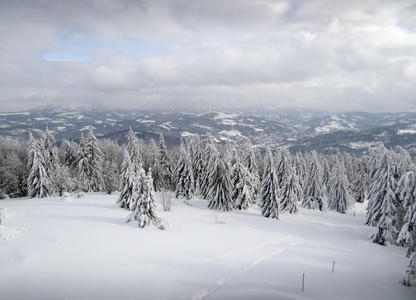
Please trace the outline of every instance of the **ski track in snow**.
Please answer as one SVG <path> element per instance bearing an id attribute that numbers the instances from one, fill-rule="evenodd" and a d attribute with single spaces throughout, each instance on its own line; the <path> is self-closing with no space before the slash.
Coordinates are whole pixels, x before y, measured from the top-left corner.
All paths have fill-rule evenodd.
<path id="1" fill-rule="evenodd" d="M 233 257 L 271 246 L 280 245 L 282 244 L 282 241 L 288 241 L 292 240 L 289 245 L 281 247 L 277 250 L 270 253 L 268 253 L 257 258 L 250 263 L 241 271 L 233 275 L 222 278 L 217 281 L 215 285 L 209 288 L 201 290 L 197 292 L 188 299 L 193 300 L 202 300 L 207 298 L 222 287 L 234 279 L 242 275 L 258 265 L 264 261 L 269 259 L 275 256 L 280 254 L 285 251 L 300 244 L 300 242 L 298 239 L 291 237 L 286 237 L 277 242 L 266 243 L 250 247 L 237 251 L 218 256 L 212 259 L 217 261 L 226 258 Z"/>

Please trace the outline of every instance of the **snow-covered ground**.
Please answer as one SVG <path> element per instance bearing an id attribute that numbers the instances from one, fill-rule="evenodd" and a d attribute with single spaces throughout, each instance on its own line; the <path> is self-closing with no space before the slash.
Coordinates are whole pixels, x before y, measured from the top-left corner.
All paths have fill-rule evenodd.
<path id="1" fill-rule="evenodd" d="M 279 221 L 262 218 L 256 209 L 220 213 L 206 208 L 208 202 L 196 199 L 191 206 L 174 199 L 170 213 L 159 210 L 160 216 L 169 222 L 169 230 L 162 231 L 152 228 L 139 229 L 135 223 L 124 223 L 128 211 L 115 207 L 116 196 L 96 193 L 68 202 L 59 198 L 43 199 L 17 199 L 0 201 L 0 208 L 7 208 L 4 225 L 0 225 L 0 285 L 0 299 L 208 299 L 416 299 L 416 289 L 402 286 L 398 281 L 408 262 L 404 254 L 406 250 L 393 246 L 385 247 L 370 243 L 367 238 L 371 228 L 363 225 L 362 207 L 357 209 L 358 213 L 345 215 L 329 212 L 324 213 L 301 209 L 298 215 L 281 215 Z M 305 272 L 305 291 L 301 292 L 301 274 Z M 335 270 L 330 271 L 335 260 Z"/>

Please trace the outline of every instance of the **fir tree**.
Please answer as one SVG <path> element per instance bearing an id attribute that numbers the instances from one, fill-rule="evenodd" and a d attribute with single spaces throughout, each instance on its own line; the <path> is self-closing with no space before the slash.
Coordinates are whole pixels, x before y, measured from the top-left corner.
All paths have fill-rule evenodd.
<path id="1" fill-rule="evenodd" d="M 245 165 L 250 175 L 251 184 L 250 182 L 250 184 L 252 188 L 252 198 L 253 203 L 256 203 L 256 201 L 259 195 L 260 187 L 260 182 L 259 169 L 256 160 L 256 156 L 253 150 L 253 147 L 249 141 L 248 140 L 244 148 L 244 152 L 246 153 L 245 161 Z"/>
<path id="2" fill-rule="evenodd" d="M 176 198 L 183 198 L 187 200 L 193 199 L 195 192 L 194 176 L 192 168 L 192 163 L 190 159 L 189 154 L 184 145 L 181 143 L 180 150 L 180 156 L 177 168 L 175 173 L 176 173 L 177 182 L 176 187 Z"/>
<path id="3" fill-rule="evenodd" d="M 329 193 L 328 208 L 336 211 L 342 213 L 346 212 L 352 200 L 349 190 L 348 178 L 345 172 L 344 162 L 337 157 L 332 171 L 330 178 L 328 182 L 329 188 Z"/>
<path id="4" fill-rule="evenodd" d="M 113 161 L 105 161 L 103 169 L 103 187 L 107 194 L 110 194 L 118 189 L 119 183 L 118 169 L 117 164 Z"/>
<path id="5" fill-rule="evenodd" d="M 133 211 L 128 218 L 128 221 L 134 220 L 138 221 L 138 225 L 141 229 L 151 224 L 155 226 L 160 229 L 166 229 L 166 225 L 162 221 L 156 214 L 156 206 L 153 185 L 151 174 L 151 169 L 146 176 L 138 176 L 136 179 L 135 188 L 133 196 L 133 201 L 136 205 Z"/>
<path id="6" fill-rule="evenodd" d="M 51 194 L 51 184 L 50 179 L 46 171 L 45 167 L 45 163 L 41 148 L 37 140 L 34 139 L 31 133 L 29 135 L 28 163 L 27 168 L 28 166 L 29 173 L 27 181 L 28 187 L 28 194 L 30 198 L 39 197 L 37 198 L 49 197 Z"/>
<path id="7" fill-rule="evenodd" d="M 301 199 L 302 193 L 302 189 L 299 183 L 298 177 L 295 173 L 295 171 L 292 166 L 289 170 L 288 178 L 285 182 L 280 193 L 281 197 L 280 206 L 281 211 L 287 211 L 290 213 L 297 213 L 298 209 L 297 202 Z"/>
<path id="8" fill-rule="evenodd" d="M 83 133 L 81 136 L 80 143 L 75 156 L 76 156 L 76 171 L 78 179 L 77 182 L 78 189 L 80 189 L 86 192 L 90 191 L 89 190 L 89 166 L 87 150 L 87 141 L 83 135 Z"/>
<path id="9" fill-rule="evenodd" d="M 316 152 L 312 152 L 310 159 L 311 160 L 309 166 L 309 172 L 305 183 L 303 199 L 302 204 L 303 207 L 311 209 L 317 209 L 321 210 L 321 211 L 325 209 L 326 201 L 325 189 L 324 189 L 322 181 L 322 169 Z"/>
<path id="10" fill-rule="evenodd" d="M 381 166 L 377 175 L 377 180 L 374 187 L 378 189 L 379 192 L 373 193 L 374 197 L 371 201 L 372 206 L 368 212 L 372 213 L 366 216 L 370 219 L 367 220 L 368 224 L 372 225 L 377 227 L 376 231 L 369 237 L 372 242 L 384 245 L 396 240 L 398 231 L 397 228 L 397 208 L 395 205 L 395 193 L 393 192 L 394 184 L 394 179 L 391 174 L 389 158 L 386 154 L 382 160 Z"/>
<path id="11" fill-rule="evenodd" d="M 135 169 L 132 162 L 130 158 L 129 152 L 125 149 L 124 153 L 121 173 L 120 190 L 120 194 L 119 199 L 117 203 L 121 208 L 125 208 L 129 209 L 132 207 L 131 204 L 133 197 L 134 187 L 137 175 L 135 172 Z"/>
<path id="12" fill-rule="evenodd" d="M 252 196 L 254 192 L 254 189 L 252 185 L 252 180 L 251 175 L 248 170 L 244 165 L 239 158 L 239 155 L 234 157 L 235 162 L 232 168 L 232 180 L 233 194 L 232 198 L 234 203 L 234 208 L 239 209 L 247 209 L 252 202 Z"/>
<path id="13" fill-rule="evenodd" d="M 62 196 L 64 192 L 69 192 L 73 190 L 75 185 L 75 184 L 71 176 L 70 171 L 68 167 L 64 165 L 58 165 L 55 174 L 54 184 L 55 186 L 55 191 L 60 195 L 58 196 Z"/>
<path id="14" fill-rule="evenodd" d="M 173 168 L 172 159 L 168 151 L 163 134 L 161 133 L 160 132 L 159 149 L 159 159 L 160 163 L 161 173 L 162 182 L 161 187 L 168 190 L 172 189 L 173 185 Z"/>
<path id="15" fill-rule="evenodd" d="M 278 187 L 279 185 L 273 162 L 273 157 L 270 150 L 268 150 L 265 159 L 265 167 L 261 184 L 260 201 L 260 208 L 263 216 L 269 218 L 274 218 L 278 219 L 279 204 Z"/>
<path id="16" fill-rule="evenodd" d="M 88 140 L 86 146 L 86 153 L 88 164 L 88 169 L 87 167 L 88 172 L 89 184 L 88 190 L 93 190 L 91 191 L 97 192 L 101 190 L 103 183 L 103 177 L 102 170 L 104 157 L 102 152 L 98 145 L 98 140 L 90 130 Z"/>
<path id="17" fill-rule="evenodd" d="M 210 201 L 208 207 L 212 209 L 216 209 L 220 211 L 227 211 L 231 210 L 233 205 L 232 200 L 232 189 L 230 176 L 231 174 L 228 164 L 224 160 L 224 158 L 220 158 L 218 155 L 209 161 L 212 165 L 207 169 L 210 170 L 209 175 L 209 181 L 208 185 L 209 187 L 208 198 Z"/>

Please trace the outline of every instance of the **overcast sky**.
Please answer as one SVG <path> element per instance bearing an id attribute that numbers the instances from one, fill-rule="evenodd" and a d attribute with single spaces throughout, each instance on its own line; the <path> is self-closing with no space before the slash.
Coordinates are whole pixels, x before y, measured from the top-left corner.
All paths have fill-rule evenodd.
<path id="1" fill-rule="evenodd" d="M 0 0 L 0 111 L 16 111 L 47 104 L 90 104 L 100 106 L 127 108 L 196 109 L 246 109 L 262 107 L 307 108 L 336 111 L 416 111 L 416 1 L 328 0 L 317 1 L 227 0 L 118 1 L 114 0 L 74 1 Z"/>

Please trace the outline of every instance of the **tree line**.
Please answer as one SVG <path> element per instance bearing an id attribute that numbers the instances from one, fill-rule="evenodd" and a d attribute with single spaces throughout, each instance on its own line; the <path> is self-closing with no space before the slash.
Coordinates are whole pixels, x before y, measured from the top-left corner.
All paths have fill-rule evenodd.
<path id="1" fill-rule="evenodd" d="M 416 248 L 416 171 L 415 162 L 404 148 L 399 146 L 393 149 L 386 149 L 381 143 L 371 147 L 366 155 L 355 156 L 345 152 L 326 155 L 314 151 L 291 153 L 286 147 L 275 151 L 268 150 L 263 153 L 246 138 L 235 142 L 218 143 L 212 135 L 203 140 L 195 134 L 182 140 L 179 149 L 168 151 L 162 133 L 158 144 L 152 139 L 148 144 L 137 138 L 131 128 L 127 136 L 127 143 L 122 146 L 111 140 L 98 140 L 91 130 L 87 137 L 81 136 L 80 143 L 64 140 L 58 149 L 52 133 L 48 130 L 36 140 L 30 133 L 28 141 L 4 139 L 0 141 L 0 198 L 13 197 L 49 197 L 55 193 L 61 195 L 66 192 L 81 191 L 107 192 L 120 191 L 117 205 L 130 211 L 128 221 L 136 220 L 141 228 L 151 223 L 162 229 L 167 225 L 155 214 L 155 193 L 163 190 L 174 192 L 176 197 L 190 203 L 195 196 L 207 200 L 209 208 L 221 211 L 244 210 L 256 204 L 264 217 L 279 219 L 279 212 L 296 213 L 299 206 L 310 209 L 329 210 L 344 213 L 353 208 L 355 202 L 368 201 L 366 219 L 366 224 L 375 228 L 370 237 L 372 242 L 384 245 L 391 243 L 407 248 L 407 257 L 413 256 L 402 280 L 403 284 L 409 285 L 416 274 L 416 261 L 414 253 Z"/>

